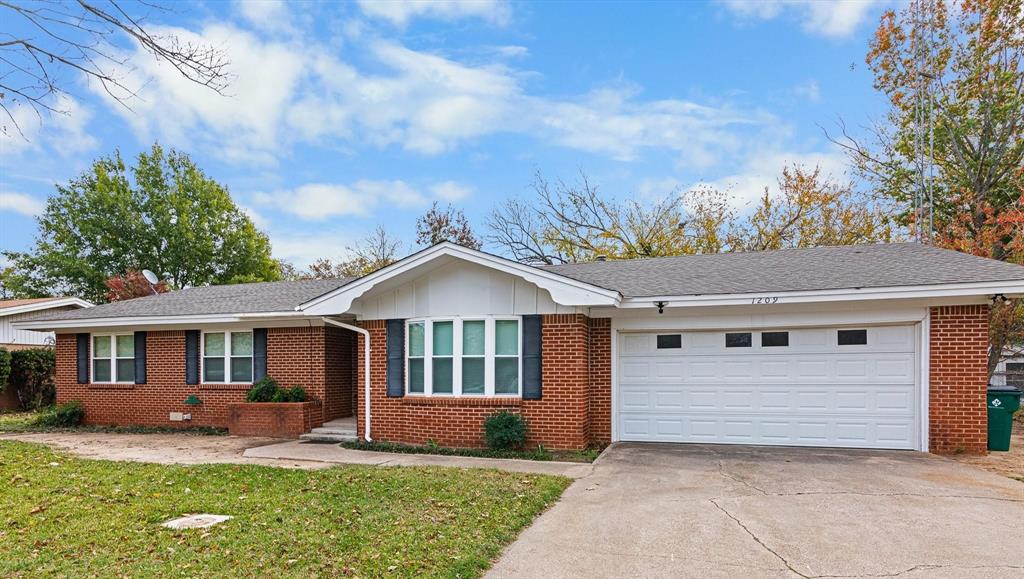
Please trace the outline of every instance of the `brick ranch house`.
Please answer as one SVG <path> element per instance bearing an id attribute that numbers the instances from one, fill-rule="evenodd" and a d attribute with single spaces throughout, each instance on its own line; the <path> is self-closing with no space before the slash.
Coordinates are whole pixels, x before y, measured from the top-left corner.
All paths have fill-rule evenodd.
<path id="1" fill-rule="evenodd" d="M 444 242 L 359 279 L 293 281 L 196 288 L 48 316 L 19 324 L 22 328 L 56 332 L 58 401 L 82 400 L 88 424 L 226 425 L 229 405 L 241 401 L 252 382 L 267 374 L 286 386 L 301 385 L 318 401 L 312 423 L 355 415 L 361 438 L 419 444 L 432 440 L 448 446 L 481 446 L 483 419 L 500 409 L 522 414 L 528 422 L 530 443 L 566 450 L 617 441 L 684 442 L 928 450 L 939 453 L 986 452 L 986 359 L 989 302 L 1024 295 L 1024 267 L 911 243 L 819 248 L 532 267 Z"/>

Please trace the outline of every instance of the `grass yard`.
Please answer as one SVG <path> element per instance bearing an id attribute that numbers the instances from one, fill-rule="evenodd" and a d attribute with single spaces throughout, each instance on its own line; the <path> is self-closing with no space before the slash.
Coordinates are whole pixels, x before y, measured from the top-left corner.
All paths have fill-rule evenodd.
<path id="1" fill-rule="evenodd" d="M 172 428 L 164 427 L 129 426 L 91 426 L 57 427 L 38 425 L 36 421 L 41 412 L 23 411 L 0 411 L 0 434 L 7 434 L 41 432 L 101 432 L 131 434 L 181 433 L 201 435 L 227 435 L 227 430 L 223 428 L 203 427 Z"/>
<path id="2" fill-rule="evenodd" d="M 0 433 L 9 432 L 21 432 L 31 430 L 37 414 L 33 412 L 9 412 L 0 411 Z"/>
<path id="3" fill-rule="evenodd" d="M 559 497 L 571 481 L 567 478 L 495 471 L 436 468 L 391 468 L 348 466 L 312 471 L 245 465 L 169 466 L 81 459 L 35 444 L 0 440 L 0 546 L 0 576 L 306 576 L 313 575 L 474 577 L 480 575 L 506 544 Z M 192 513 L 233 515 L 233 520 L 207 530 L 172 531 L 159 526 L 164 520 Z"/>

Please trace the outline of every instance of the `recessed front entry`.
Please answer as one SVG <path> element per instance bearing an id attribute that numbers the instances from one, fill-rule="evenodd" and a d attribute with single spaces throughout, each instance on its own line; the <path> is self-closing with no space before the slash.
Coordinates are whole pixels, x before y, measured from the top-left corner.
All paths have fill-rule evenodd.
<path id="1" fill-rule="evenodd" d="M 914 449 L 920 445 L 920 396 L 916 331 L 913 325 L 860 327 L 679 332 L 619 333 L 617 349 L 616 420 L 617 439 L 624 441 L 689 442 L 897 449 Z"/>

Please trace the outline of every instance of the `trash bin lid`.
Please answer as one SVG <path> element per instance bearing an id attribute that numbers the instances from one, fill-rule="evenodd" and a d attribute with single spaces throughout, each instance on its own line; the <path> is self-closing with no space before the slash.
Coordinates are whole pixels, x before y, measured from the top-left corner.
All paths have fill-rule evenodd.
<path id="1" fill-rule="evenodd" d="M 1007 385 L 988 385 L 988 393 L 993 394 L 1014 394 L 1021 395 L 1022 391 L 1013 386 Z"/>

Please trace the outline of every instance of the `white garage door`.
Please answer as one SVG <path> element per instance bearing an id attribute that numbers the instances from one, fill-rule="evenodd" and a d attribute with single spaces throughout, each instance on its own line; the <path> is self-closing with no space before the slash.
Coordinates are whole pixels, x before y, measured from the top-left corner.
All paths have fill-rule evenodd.
<path id="1" fill-rule="evenodd" d="M 619 440 L 903 449 L 917 448 L 919 437 L 916 337 L 915 326 L 883 326 L 862 328 L 824 328 L 789 330 L 693 332 L 620 333 L 618 347 L 616 405 L 617 432 Z"/>

